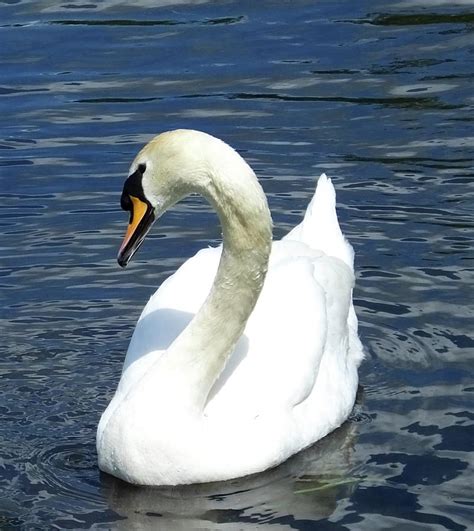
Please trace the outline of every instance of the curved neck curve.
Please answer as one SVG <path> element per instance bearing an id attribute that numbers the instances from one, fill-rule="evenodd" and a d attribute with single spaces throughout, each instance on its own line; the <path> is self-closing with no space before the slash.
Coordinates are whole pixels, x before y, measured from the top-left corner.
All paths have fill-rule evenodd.
<path id="1" fill-rule="evenodd" d="M 272 241 L 272 222 L 265 195 L 254 173 L 241 157 L 235 153 L 237 160 L 224 172 L 210 165 L 207 172 L 209 177 L 205 185 L 193 190 L 207 198 L 217 211 L 223 231 L 223 249 L 217 273 L 209 295 L 191 322 L 169 347 L 157 364 L 157 370 L 163 378 L 172 378 L 173 390 L 167 383 L 167 393 L 171 392 L 182 406 L 203 411 L 212 387 L 223 369 L 253 310 L 262 289 L 267 270 Z"/>

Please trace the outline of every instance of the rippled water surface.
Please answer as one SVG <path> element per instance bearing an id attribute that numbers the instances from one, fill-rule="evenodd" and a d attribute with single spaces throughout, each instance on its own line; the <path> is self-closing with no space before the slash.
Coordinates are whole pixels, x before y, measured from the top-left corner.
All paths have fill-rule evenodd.
<path id="1" fill-rule="evenodd" d="M 0 2 L 1 209 L 1 254 L 0 267 L 2 338 L 0 349 L 0 528 L 5 529 L 253 529 L 258 525 L 271 529 L 472 529 L 473 419 L 473 204 L 474 4 L 465 0 L 196 2 L 5 0 Z M 200 198 L 190 198 L 162 218 L 128 270 L 119 270 L 115 258 L 127 218 L 118 208 L 122 184 L 136 150 L 156 132 L 181 127 L 202 129 L 221 137 L 239 150 L 254 167 L 269 198 L 278 238 L 299 220 L 320 172 L 326 171 L 336 184 L 341 225 L 355 248 L 357 260 L 356 306 L 367 357 L 361 368 L 361 387 L 355 412 L 342 428 L 280 467 L 265 474 L 224 484 L 174 489 L 137 489 L 98 473 L 94 434 L 100 414 L 115 390 L 127 345 L 140 310 L 157 285 L 200 247 L 219 241 L 217 218 Z"/>

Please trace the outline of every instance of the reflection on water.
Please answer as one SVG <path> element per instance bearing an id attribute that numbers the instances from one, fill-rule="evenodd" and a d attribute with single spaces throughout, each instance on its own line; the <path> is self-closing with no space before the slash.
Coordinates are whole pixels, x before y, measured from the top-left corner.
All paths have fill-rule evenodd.
<path id="1" fill-rule="evenodd" d="M 222 2 L 140 1 L 68 2 L 19 0 L 2 2 L 0 96 L 3 129 L 0 138 L 2 251 L 0 265 L 2 340 L 0 347 L 0 528 L 236 529 L 276 526 L 285 529 L 340 529 L 467 529 L 471 526 L 473 426 L 472 340 L 473 155 L 472 110 L 472 2 L 443 0 L 335 2 Z M 199 198 L 189 198 L 162 219 L 128 271 L 119 270 L 114 259 L 127 221 L 118 208 L 123 180 L 136 150 L 159 131 L 178 127 L 203 129 L 232 143 L 257 171 L 269 199 L 278 239 L 300 219 L 315 184 L 315 176 L 326 170 L 337 186 L 341 223 L 356 251 L 357 281 L 355 299 L 367 360 L 360 371 L 364 394 L 348 424 L 281 467 L 261 475 L 224 484 L 172 489 L 137 489 L 98 473 L 94 429 L 115 388 L 127 345 L 139 312 L 156 286 L 199 248 L 219 241 L 221 231 L 209 206 Z"/>
<path id="2" fill-rule="evenodd" d="M 170 488 L 137 488 L 108 476 L 104 478 L 102 485 L 110 507 L 126 519 L 116 525 L 120 529 L 151 529 L 157 525 L 170 529 L 200 529 L 212 526 L 221 529 L 234 529 L 237 522 L 240 529 L 253 529 L 256 524 L 272 523 L 289 524 L 293 520 L 299 521 L 327 518 L 335 511 L 338 496 L 348 496 L 354 490 L 359 478 L 351 476 L 351 459 L 356 428 L 354 423 L 348 422 L 338 430 L 306 451 L 292 458 L 282 466 L 254 476 L 222 483 Z"/>

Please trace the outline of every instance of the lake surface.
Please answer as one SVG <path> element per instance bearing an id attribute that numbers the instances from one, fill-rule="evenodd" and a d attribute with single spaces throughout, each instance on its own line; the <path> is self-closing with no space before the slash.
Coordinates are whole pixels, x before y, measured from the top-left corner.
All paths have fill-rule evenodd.
<path id="1" fill-rule="evenodd" d="M 1 223 L 0 468 L 0 528 L 5 529 L 184 529 L 336 529 L 465 530 L 473 527 L 473 314 L 474 2 L 465 0 L 196 2 L 4 0 L 0 1 Z M 156 287 L 198 248 L 219 242 L 220 232 L 216 217 L 203 199 L 189 198 L 160 220 L 127 271 L 116 266 L 116 254 L 128 219 L 119 206 L 122 185 L 135 152 L 156 133 L 180 127 L 201 129 L 220 137 L 238 149 L 255 169 L 268 196 L 278 238 L 299 221 L 319 174 L 325 170 L 336 185 L 341 225 L 356 251 L 357 285 L 354 295 L 366 357 L 360 371 L 360 394 L 352 417 L 339 430 L 275 470 L 248 479 L 176 489 L 136 489 L 98 472 L 94 439 L 97 422 L 115 389 L 130 336 L 142 307 Z"/>

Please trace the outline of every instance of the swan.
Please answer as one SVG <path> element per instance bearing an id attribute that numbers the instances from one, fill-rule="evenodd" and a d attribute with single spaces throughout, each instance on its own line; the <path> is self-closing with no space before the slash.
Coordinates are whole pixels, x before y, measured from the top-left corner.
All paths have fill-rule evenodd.
<path id="1" fill-rule="evenodd" d="M 222 227 L 223 245 L 198 251 L 161 285 L 144 308 L 130 342 L 117 391 L 100 419 L 96 434 L 99 469 L 130 483 L 150 486 L 190 484 L 221 481 L 253 474 L 276 466 L 337 428 L 346 420 L 354 405 L 358 381 L 358 367 L 363 357 L 352 300 L 354 280 L 353 251 L 340 229 L 335 209 L 335 192 L 331 181 L 323 173 L 302 221 L 280 241 L 272 241 L 272 221 L 266 197 L 252 169 L 233 148 L 209 134 L 192 130 L 174 130 L 157 135 L 137 154 L 123 188 L 121 207 L 130 212 L 130 222 L 118 254 L 119 265 L 126 266 L 143 241 L 154 221 L 185 196 L 195 193 L 203 195 L 216 210 Z"/>

